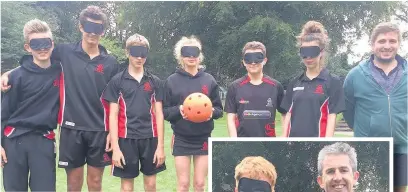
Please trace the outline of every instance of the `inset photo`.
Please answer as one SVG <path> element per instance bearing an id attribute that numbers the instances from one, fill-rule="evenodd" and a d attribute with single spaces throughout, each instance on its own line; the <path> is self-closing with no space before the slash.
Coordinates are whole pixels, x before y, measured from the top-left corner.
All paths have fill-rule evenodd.
<path id="1" fill-rule="evenodd" d="M 393 143 L 391 138 L 349 138 L 345 139 L 335 138 L 273 138 L 210 138 L 209 145 L 209 187 L 210 191 L 225 192 L 229 191 L 242 192 L 323 192 L 390 192 L 394 190 L 392 184 L 393 178 Z"/>

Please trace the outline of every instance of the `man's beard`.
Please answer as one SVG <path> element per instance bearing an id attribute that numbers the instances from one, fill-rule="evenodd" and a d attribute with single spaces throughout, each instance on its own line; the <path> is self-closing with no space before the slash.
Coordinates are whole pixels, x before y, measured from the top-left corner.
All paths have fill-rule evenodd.
<path id="1" fill-rule="evenodd" d="M 392 63 L 392 62 L 395 58 L 395 57 L 387 59 L 379 58 L 381 57 L 374 56 L 377 61 L 383 64 L 387 64 L 387 65 Z"/>

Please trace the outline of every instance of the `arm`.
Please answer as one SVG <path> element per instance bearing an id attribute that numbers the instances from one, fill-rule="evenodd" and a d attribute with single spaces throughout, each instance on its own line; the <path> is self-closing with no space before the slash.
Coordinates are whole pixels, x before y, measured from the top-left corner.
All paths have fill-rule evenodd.
<path id="1" fill-rule="evenodd" d="M 155 94 L 155 98 L 156 102 L 154 104 L 154 109 L 156 121 L 157 129 L 158 144 L 155 153 L 155 155 L 153 163 L 156 163 L 156 167 L 157 167 L 161 166 L 164 162 L 165 158 L 164 147 L 164 122 L 163 107 L 163 103 L 162 103 L 164 95 L 163 88 L 163 86 L 159 78 L 156 79 L 154 79 Z"/>
<path id="2" fill-rule="evenodd" d="M 222 117 L 223 115 L 223 108 L 221 99 L 219 93 L 219 85 L 214 81 L 215 86 L 213 88 L 211 92 L 210 99 L 211 99 L 214 111 L 213 112 L 212 119 L 218 119 Z"/>
<path id="3" fill-rule="evenodd" d="M 19 68 L 20 66 L 17 67 L 9 71 L 4 73 L 1 77 L 1 91 L 4 92 L 8 91 L 11 87 L 11 82 L 9 85 L 9 77 L 12 71 L 14 71 L 14 70 Z"/>
<path id="4" fill-rule="evenodd" d="M 180 106 L 176 105 L 172 105 L 172 95 L 171 88 L 167 80 L 164 84 L 163 87 L 164 91 L 163 96 L 164 94 L 163 103 L 163 111 L 164 119 L 170 122 L 173 122 L 178 120 L 182 118 L 180 111 Z"/>
<path id="5" fill-rule="evenodd" d="M 114 103 L 112 101 L 109 105 L 110 110 L 109 113 L 109 131 L 111 139 L 111 144 L 114 151 L 116 150 L 120 150 L 118 142 L 118 121 L 119 107 L 118 103 Z"/>
<path id="6" fill-rule="evenodd" d="M 282 137 L 288 137 L 289 135 L 289 126 L 291 119 L 291 112 L 288 112 L 283 119 L 282 127 L 283 125 L 282 130 L 283 130 Z"/>
<path id="7" fill-rule="evenodd" d="M 343 87 L 339 78 L 333 78 L 331 81 L 330 89 L 329 94 L 329 106 L 328 104 L 329 113 L 326 130 L 326 137 L 332 137 L 334 134 L 335 129 L 336 125 L 336 117 L 337 115 L 345 110 L 345 101 Z"/>
<path id="8" fill-rule="evenodd" d="M 293 102 L 293 89 L 295 80 L 291 82 L 290 82 L 287 87 L 286 92 L 284 95 L 280 104 L 280 110 L 282 110 L 278 112 L 286 112 L 286 114 L 284 115 L 282 115 L 282 130 L 283 132 L 282 136 L 284 137 L 288 137 L 289 135 L 289 127 L 291 119 L 291 110 Z"/>
<path id="9" fill-rule="evenodd" d="M 237 137 L 237 130 L 235 122 L 236 118 L 237 117 L 235 113 L 227 113 L 227 125 L 230 138 L 231 137 Z"/>
<path id="10" fill-rule="evenodd" d="M 327 122 L 326 133 L 326 137 L 332 137 L 334 136 L 334 132 L 336 123 L 336 118 L 337 114 L 329 114 Z"/>
<path id="11" fill-rule="evenodd" d="M 283 125 L 285 118 L 285 114 L 286 116 L 287 111 L 283 108 L 281 106 L 284 96 L 284 89 L 282 85 L 278 82 L 278 88 L 277 105 L 277 109 L 279 113 L 281 113 L 281 122 Z"/>
<path id="12" fill-rule="evenodd" d="M 5 137 L 4 136 L 4 127 L 6 126 L 7 122 L 7 121 L 11 116 L 17 109 L 19 101 L 18 98 L 19 98 L 20 86 L 20 82 L 13 72 L 12 74 L 11 72 L 10 79 L 10 84 L 14 86 L 10 88 L 8 92 L 4 93 L 2 98 L 1 105 L 1 138 Z"/>
<path id="13" fill-rule="evenodd" d="M 354 107 L 355 103 L 353 79 L 352 78 L 351 73 L 350 73 L 346 76 L 345 81 L 343 87 L 344 88 L 345 106 L 345 111 L 343 112 L 343 116 L 346 122 L 351 129 L 353 129 L 354 123 L 354 112 L 355 114 Z"/>

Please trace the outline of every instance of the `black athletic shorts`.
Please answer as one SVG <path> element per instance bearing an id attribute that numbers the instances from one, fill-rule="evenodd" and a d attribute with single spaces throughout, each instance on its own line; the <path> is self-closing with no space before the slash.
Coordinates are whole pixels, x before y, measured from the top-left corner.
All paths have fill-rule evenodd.
<path id="1" fill-rule="evenodd" d="M 408 163 L 407 158 L 407 154 L 400 154 L 396 153 L 395 155 L 394 153 L 394 186 L 399 187 L 407 186 L 407 178 L 408 180 L 407 173 L 407 165 Z"/>
<path id="2" fill-rule="evenodd" d="M 126 165 L 123 166 L 123 169 L 112 165 L 112 175 L 118 177 L 123 178 L 127 178 L 129 179 L 137 177 L 141 171 L 145 175 L 154 175 L 162 171 L 166 170 L 166 166 L 164 162 L 161 166 L 156 168 L 156 163 L 153 163 L 153 160 L 156 149 L 157 149 L 158 141 L 157 137 L 153 138 L 143 139 L 139 139 L 119 138 L 118 143 L 124 157 Z M 139 161 L 140 163 L 140 172 L 139 171 Z"/>
<path id="3" fill-rule="evenodd" d="M 191 139 L 187 139 L 183 137 L 180 137 L 176 135 L 173 135 L 172 142 L 172 152 L 173 156 L 180 156 L 201 155 L 208 155 L 208 137 L 197 138 Z"/>
<path id="4" fill-rule="evenodd" d="M 10 138 L 4 137 L 3 140 L 4 143 L 3 147 L 6 153 L 7 161 L 3 169 L 3 182 L 5 191 L 28 191 L 28 185 L 31 191 L 56 191 L 56 166 L 55 161 L 56 157 L 55 140 L 51 140 L 43 136 L 41 133 L 31 132 L 16 137 Z"/>
<path id="5" fill-rule="evenodd" d="M 107 166 L 111 164 L 111 160 L 108 153 L 105 152 L 106 144 L 106 139 L 109 132 L 101 131 L 102 132 L 77 130 L 65 128 L 61 128 L 60 133 L 59 158 L 58 168 L 77 168 L 87 164 L 94 167 L 102 167 Z"/>

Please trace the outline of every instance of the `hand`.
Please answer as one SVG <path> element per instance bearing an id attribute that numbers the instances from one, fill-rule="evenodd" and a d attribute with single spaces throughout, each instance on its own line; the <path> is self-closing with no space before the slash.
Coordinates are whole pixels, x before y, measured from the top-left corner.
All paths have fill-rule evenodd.
<path id="1" fill-rule="evenodd" d="M 215 109 L 213 108 L 212 107 L 212 111 L 209 118 L 206 120 L 208 121 L 212 119 L 213 113 Z"/>
<path id="2" fill-rule="evenodd" d="M 108 152 L 112 151 L 111 139 L 110 134 L 110 132 L 107 136 L 106 143 L 105 151 Z"/>
<path id="3" fill-rule="evenodd" d="M 8 85 L 9 78 L 8 77 L 8 73 L 6 73 L 2 75 L 1 78 L 1 91 L 3 92 L 7 92 L 11 87 L 11 85 Z"/>
<path id="4" fill-rule="evenodd" d="M 1 156 L 1 167 L 4 168 L 4 166 L 7 162 L 7 159 L 5 151 L 3 147 L 2 146 L 0 150 Z"/>
<path id="5" fill-rule="evenodd" d="M 180 105 L 179 108 L 181 116 L 182 114 L 183 119 L 187 120 L 187 117 L 184 112 L 183 105 Z"/>
<path id="6" fill-rule="evenodd" d="M 123 169 L 123 165 L 126 165 L 125 159 L 123 155 L 123 154 L 119 148 L 118 149 L 114 149 L 113 152 L 112 160 L 114 165 L 115 166 Z"/>
<path id="7" fill-rule="evenodd" d="M 165 160 L 165 156 L 164 149 L 159 147 L 158 147 L 155 152 L 153 160 L 153 163 L 156 163 L 156 168 L 160 167 L 164 162 Z"/>

